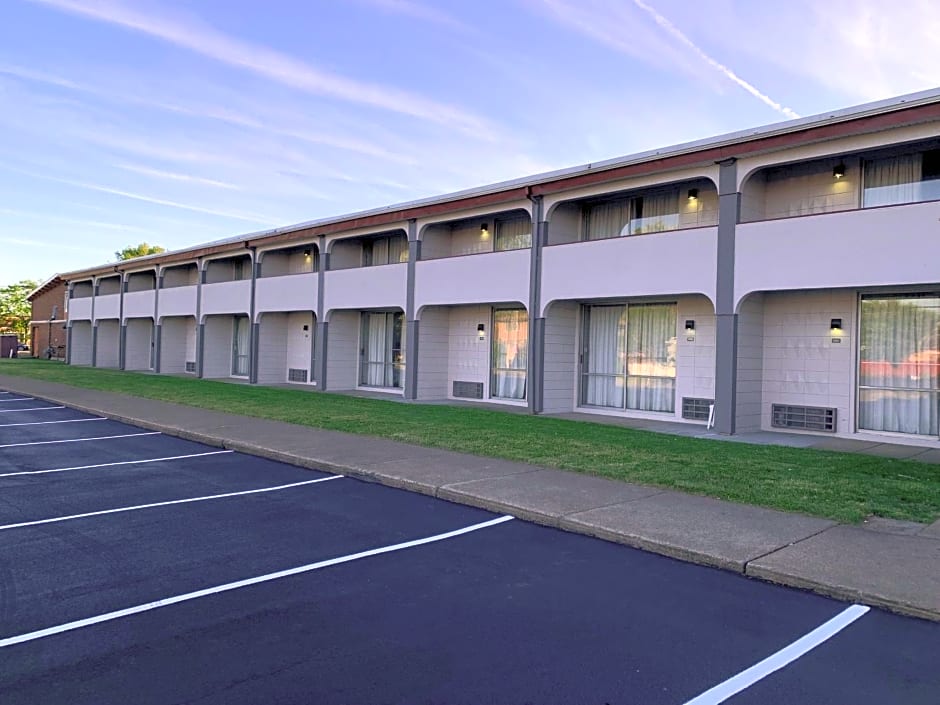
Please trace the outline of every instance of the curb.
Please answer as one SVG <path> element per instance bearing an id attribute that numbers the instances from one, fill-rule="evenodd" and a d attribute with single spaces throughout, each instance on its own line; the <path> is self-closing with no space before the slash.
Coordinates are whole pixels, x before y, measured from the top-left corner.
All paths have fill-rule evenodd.
<path id="1" fill-rule="evenodd" d="M 302 456 L 206 433 L 197 432 L 115 413 L 48 395 L 29 392 L 30 396 L 53 403 L 65 405 L 73 409 L 162 433 L 166 435 L 288 464 L 310 470 L 325 471 L 394 488 L 418 493 L 500 514 L 508 514 L 525 521 L 638 549 L 686 562 L 736 573 L 748 578 L 813 592 L 828 597 L 850 602 L 858 602 L 882 608 L 901 615 L 940 622 L 940 612 L 848 586 L 826 584 L 794 574 L 751 565 L 757 558 L 742 563 L 680 546 L 639 536 L 606 530 L 570 519 L 566 516 L 535 511 L 455 490 L 448 485 L 436 485 L 405 480 L 370 469 Z M 787 547 L 783 546 L 761 557 L 763 558 Z M 532 466 L 535 471 L 541 466 Z"/>

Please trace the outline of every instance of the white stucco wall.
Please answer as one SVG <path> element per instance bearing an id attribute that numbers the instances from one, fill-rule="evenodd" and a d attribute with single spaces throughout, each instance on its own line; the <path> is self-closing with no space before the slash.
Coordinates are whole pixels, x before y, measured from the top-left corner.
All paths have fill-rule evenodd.
<path id="1" fill-rule="evenodd" d="M 170 374 L 180 374 L 185 372 L 185 365 L 186 361 L 195 362 L 196 332 L 196 317 L 168 317 L 161 320 L 160 372 Z"/>
<path id="2" fill-rule="evenodd" d="M 73 321 L 77 321 L 81 320 L 90 321 L 92 317 L 92 297 L 83 297 L 79 298 L 73 298 L 68 301 L 68 320 Z"/>
<path id="3" fill-rule="evenodd" d="M 406 304 L 407 264 L 396 264 L 331 271 L 327 273 L 325 292 L 325 307 L 327 311 L 338 309 L 360 309 L 394 307 L 404 309 Z"/>
<path id="4" fill-rule="evenodd" d="M 310 312 L 293 312 L 287 315 L 285 335 L 286 339 L 286 361 L 284 375 L 285 381 L 287 377 L 287 369 L 302 369 L 307 371 L 308 383 L 312 383 L 311 361 L 312 357 L 315 332 L 315 315 Z"/>
<path id="5" fill-rule="evenodd" d="M 430 307 L 423 311 L 419 322 L 418 333 L 418 360 L 417 399 L 422 400 L 439 400 L 448 398 L 448 373 L 449 351 L 450 311 L 448 307 Z"/>
<path id="6" fill-rule="evenodd" d="M 260 339 L 258 347 L 258 384 L 270 384 L 283 383 L 287 381 L 286 363 L 288 319 L 288 315 L 283 313 L 269 313 L 260 318 Z"/>
<path id="7" fill-rule="evenodd" d="M 233 356 L 233 316 L 211 316 L 205 319 L 203 359 L 203 377 L 208 378 L 223 378 L 232 376 Z"/>
<path id="8" fill-rule="evenodd" d="M 547 413 L 570 412 L 576 405 L 578 362 L 578 322 L 581 306 L 576 302 L 556 302 L 550 306 L 545 315 L 545 337 L 543 411 Z"/>
<path id="9" fill-rule="evenodd" d="M 125 352 L 125 370 L 151 370 L 151 363 L 153 347 L 153 322 L 151 318 L 135 318 L 127 321 L 126 327 Z"/>
<path id="10" fill-rule="evenodd" d="M 416 262 L 415 285 L 415 304 L 418 309 L 428 305 L 473 304 L 488 302 L 516 302 L 523 303 L 528 302 L 530 258 L 530 249 L 518 250 Z"/>
<path id="11" fill-rule="evenodd" d="M 331 316 L 328 327 L 327 362 L 327 390 L 346 390 L 353 389 L 357 386 L 358 374 L 360 314 L 355 311 L 337 311 Z"/>
<path id="12" fill-rule="evenodd" d="M 272 311 L 316 310 L 318 297 L 318 274 L 308 274 L 263 277 L 257 280 L 255 293 L 256 313 L 262 313 Z"/>
<path id="13" fill-rule="evenodd" d="M 161 289 L 158 301 L 158 317 L 173 316 L 195 316 L 197 307 L 197 285 L 190 285 L 171 288 Z"/>
<path id="14" fill-rule="evenodd" d="M 120 326 L 118 320 L 106 320 L 97 322 L 98 333 L 97 331 L 95 366 L 103 368 L 117 368 L 119 364 Z"/>
<path id="15" fill-rule="evenodd" d="M 92 325 L 90 321 L 78 321 L 71 324 L 70 363 L 73 365 L 86 366 L 91 365 L 92 359 Z"/>
<path id="16" fill-rule="evenodd" d="M 95 320 L 110 319 L 117 319 L 120 315 L 120 304 L 121 294 L 109 294 L 95 297 L 94 308 L 94 314 Z"/>
<path id="17" fill-rule="evenodd" d="M 156 294 L 154 290 L 148 290 L 144 291 L 130 292 L 124 295 L 124 319 L 151 317 L 154 315 Z"/>
<path id="18" fill-rule="evenodd" d="M 230 313 L 238 313 L 247 314 L 250 309 L 250 298 L 251 284 L 250 280 L 239 280 L 202 285 L 202 292 L 201 315 L 208 315 Z"/>

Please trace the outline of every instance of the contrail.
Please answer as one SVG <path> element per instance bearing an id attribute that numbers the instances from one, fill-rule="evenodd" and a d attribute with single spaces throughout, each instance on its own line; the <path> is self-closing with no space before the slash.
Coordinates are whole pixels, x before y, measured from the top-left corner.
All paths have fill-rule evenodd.
<path id="1" fill-rule="evenodd" d="M 680 30 L 666 18 L 642 0 L 633 0 L 634 4 L 652 17 L 656 24 L 694 52 L 709 65 L 724 75 L 730 80 L 770 107 L 789 118 L 797 118 L 801 117 L 794 111 L 775 101 L 739 76 L 725 65 L 714 59 L 693 42 Z"/>

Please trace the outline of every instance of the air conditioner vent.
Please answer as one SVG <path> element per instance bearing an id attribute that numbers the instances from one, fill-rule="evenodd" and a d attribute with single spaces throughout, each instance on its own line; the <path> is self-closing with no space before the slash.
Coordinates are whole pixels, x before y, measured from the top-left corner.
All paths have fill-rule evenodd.
<path id="1" fill-rule="evenodd" d="M 185 361 L 185 373 L 196 373 L 196 365 L 195 361 Z"/>
<path id="2" fill-rule="evenodd" d="M 682 418 L 692 420 L 696 420 L 707 421 L 709 417 L 709 409 L 714 403 L 714 399 L 682 397 Z"/>
<path id="3" fill-rule="evenodd" d="M 483 392 L 484 386 L 482 382 L 453 381 L 453 397 L 458 398 L 483 399 Z"/>
<path id="4" fill-rule="evenodd" d="M 290 382 L 307 383 L 308 373 L 306 369 L 288 368 L 288 381 Z"/>
<path id="5" fill-rule="evenodd" d="M 831 432 L 836 432 L 837 409 L 833 408 L 772 404 L 772 427 Z"/>

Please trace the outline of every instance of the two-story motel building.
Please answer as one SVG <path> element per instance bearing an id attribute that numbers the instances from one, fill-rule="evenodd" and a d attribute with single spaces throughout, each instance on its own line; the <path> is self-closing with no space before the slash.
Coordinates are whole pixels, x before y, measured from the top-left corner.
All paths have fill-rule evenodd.
<path id="1" fill-rule="evenodd" d="M 329 391 L 372 390 L 419 401 L 477 401 L 526 407 L 531 413 L 581 412 L 705 424 L 711 408 L 718 433 L 785 429 L 940 446 L 940 89 L 698 142 L 395 206 L 261 232 L 178 251 L 61 275 L 68 283 L 68 363 L 211 378 L 241 378 L 255 384 L 291 383 Z"/>

